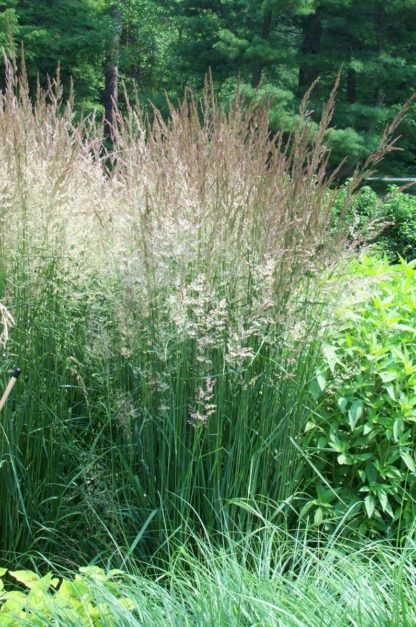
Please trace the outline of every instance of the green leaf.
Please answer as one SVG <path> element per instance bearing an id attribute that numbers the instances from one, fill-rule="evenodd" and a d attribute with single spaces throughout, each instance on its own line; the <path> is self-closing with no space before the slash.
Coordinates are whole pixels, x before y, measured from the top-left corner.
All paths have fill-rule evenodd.
<path id="1" fill-rule="evenodd" d="M 371 495 L 367 495 L 364 500 L 365 507 L 367 514 L 368 518 L 370 518 L 373 516 L 375 509 L 375 501 L 373 496 Z"/>
<path id="2" fill-rule="evenodd" d="M 343 397 L 340 397 L 337 402 L 338 406 L 343 414 L 345 414 L 348 403 L 348 399 Z"/>
<path id="3" fill-rule="evenodd" d="M 409 470 L 412 472 L 416 472 L 416 466 L 414 458 L 407 452 L 401 450 L 400 455 L 400 456 Z"/>
<path id="4" fill-rule="evenodd" d="M 314 523 L 316 526 L 320 526 L 323 522 L 324 518 L 324 514 L 322 509 L 320 506 L 316 511 L 314 517 Z"/>
<path id="5" fill-rule="evenodd" d="M 393 425 L 393 435 L 395 442 L 398 442 L 403 429 L 403 421 L 401 418 L 397 418 L 399 419 L 396 419 Z"/>
<path id="6" fill-rule="evenodd" d="M 26 570 L 21 570 L 17 571 L 10 571 L 9 574 L 19 582 L 23 584 L 28 588 L 32 588 L 34 584 L 36 584 L 40 579 L 39 575 L 38 575 L 32 571 Z"/>
<path id="7" fill-rule="evenodd" d="M 338 360 L 335 347 L 331 345 L 325 344 L 323 347 L 323 353 L 327 361 L 329 367 L 333 375 L 335 374 L 335 367 L 338 361 Z"/>
<path id="8" fill-rule="evenodd" d="M 363 404 L 361 400 L 355 400 L 348 412 L 349 424 L 352 432 L 363 414 Z"/>
<path id="9" fill-rule="evenodd" d="M 375 483 L 377 480 L 377 471 L 373 463 L 369 462 L 365 465 L 365 473 L 369 483 Z"/>
<path id="10" fill-rule="evenodd" d="M 388 383 L 397 379 L 398 377 L 398 373 L 394 371 L 387 371 L 383 372 L 380 372 L 379 375 L 382 380 L 384 383 Z"/>
<path id="11" fill-rule="evenodd" d="M 394 386 L 391 384 L 387 384 L 386 387 L 387 392 L 392 400 L 394 401 L 396 400 L 396 396 Z"/>
<path id="12" fill-rule="evenodd" d="M 7 573 L 7 569 L 5 568 L 0 568 L 0 577 L 2 577 Z"/>
<path id="13" fill-rule="evenodd" d="M 386 509 L 388 506 L 388 499 L 387 495 L 384 491 L 380 491 L 378 494 L 379 501 L 383 511 L 386 511 Z"/>
<path id="14" fill-rule="evenodd" d="M 313 396 L 314 400 L 318 400 L 322 393 L 326 387 L 326 381 L 324 377 L 320 371 L 317 371 L 316 375 L 309 387 L 311 395 Z"/>
<path id="15" fill-rule="evenodd" d="M 340 454 L 339 456 L 338 454 L 337 460 L 338 464 L 343 465 L 352 465 L 353 462 L 352 457 L 344 454 Z"/>

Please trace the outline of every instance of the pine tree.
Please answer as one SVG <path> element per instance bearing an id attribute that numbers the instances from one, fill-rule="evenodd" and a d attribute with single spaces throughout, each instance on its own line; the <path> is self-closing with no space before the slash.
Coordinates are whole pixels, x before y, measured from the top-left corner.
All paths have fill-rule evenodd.
<path id="1" fill-rule="evenodd" d="M 334 158 L 349 157 L 343 175 L 348 176 L 358 159 L 375 148 L 385 125 L 416 87 L 416 66 L 414 60 L 414 51 L 416 47 L 416 0 L 393 0 L 387 3 L 380 0 L 367 0 L 364 4 L 358 0 L 321 0 L 312 14 L 300 20 L 302 31 L 302 44 L 299 57 L 299 97 L 316 77 L 320 75 L 320 87 L 316 90 L 314 104 L 319 113 L 320 102 L 324 99 L 335 79 L 337 73 L 343 65 L 343 82 L 338 95 L 335 122 L 336 128 L 328 135 L 328 140 L 334 151 Z M 409 139 L 414 144 L 414 134 L 406 139 L 406 161 L 410 156 Z M 394 160 L 386 161 L 386 167 L 395 167 Z M 411 130 L 407 121 L 407 131 Z"/>
<path id="2" fill-rule="evenodd" d="M 96 97 L 99 85 L 102 79 L 98 68 L 102 58 L 105 42 L 107 24 L 103 20 L 103 4 L 101 0 L 30 0 L 0 0 L 0 27 L 3 32 L 3 41 L 10 42 L 10 34 L 14 41 L 14 52 L 18 58 L 23 44 L 29 80 L 34 86 L 38 78 L 44 83 L 48 76 L 54 76 L 59 63 L 64 87 L 68 88 L 71 76 L 76 83 L 79 99 L 93 101 Z"/>

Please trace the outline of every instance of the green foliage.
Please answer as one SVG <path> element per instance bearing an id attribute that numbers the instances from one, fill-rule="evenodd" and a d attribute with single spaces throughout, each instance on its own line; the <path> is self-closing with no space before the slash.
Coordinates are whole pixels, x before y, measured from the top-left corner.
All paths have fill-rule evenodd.
<path id="1" fill-rule="evenodd" d="M 360 245 L 370 245 L 372 249 L 388 255 L 391 260 L 396 261 L 401 257 L 409 260 L 416 259 L 416 195 L 401 192 L 399 188 L 395 186 L 390 187 L 387 195 L 380 198 L 370 186 L 364 186 L 351 204 L 346 215 L 343 210 L 348 193 L 346 189 L 341 189 L 333 206 L 333 213 L 334 227 L 339 228 L 341 220 L 348 225 L 350 241 Z"/>
<path id="2" fill-rule="evenodd" d="M 378 215 L 378 209 L 381 201 L 375 191 L 370 186 L 364 186 L 355 197 L 349 205 L 347 212 L 345 212 L 345 205 L 348 200 L 348 191 L 346 187 L 340 189 L 335 199 L 332 210 L 332 216 L 335 230 L 346 224 L 348 226 L 349 240 L 352 243 L 361 243 L 371 241 L 379 231 L 377 231 Z"/>
<path id="3" fill-rule="evenodd" d="M 75 576 L 68 574 L 58 580 L 50 572 L 42 577 L 31 571 L 5 573 L 3 568 L 0 572 L 5 587 L 0 593 L 0 626 L 43 625 L 76 627 L 86 625 L 100 627 L 116 625 L 130 626 L 225 625 L 232 627 L 255 625 L 298 627 L 307 621 L 308 627 L 390 625 L 402 627 L 416 622 L 416 605 L 414 592 L 415 566 L 415 550 L 412 540 L 400 551 L 379 542 L 360 542 L 353 546 L 344 544 L 340 536 L 311 533 L 299 528 L 293 536 L 286 528 L 272 524 L 262 516 L 259 505 L 242 501 L 241 506 L 256 511 L 262 526 L 237 542 L 229 536 L 223 537 L 221 547 L 215 546 L 212 537 L 191 536 L 187 544 L 179 545 L 170 537 L 170 559 L 158 567 L 145 572 L 104 571 L 94 566 L 82 568 Z"/>
<path id="4" fill-rule="evenodd" d="M 385 251 L 393 258 L 400 256 L 409 260 L 416 259 L 416 195 L 401 193 L 397 187 L 392 187 L 387 197 L 381 204 L 379 210 L 380 218 L 385 220 L 388 223 L 386 227 L 377 239 L 381 249 Z"/>
<path id="5" fill-rule="evenodd" d="M 124 596 L 119 582 L 123 573 L 117 569 L 107 572 L 95 566 L 80 568 L 80 573 L 72 579 L 60 579 L 48 573 L 42 577 L 30 570 L 11 571 L 7 574 L 25 588 L 23 589 L 9 589 L 0 578 L 0 625 L 16 626 L 21 624 L 40 625 L 107 625 L 112 618 L 111 604 L 117 603 L 119 619 L 122 619 L 122 609 L 129 610 L 135 607 L 133 601 Z M 6 574 L 6 569 L 0 569 L 0 574 L 3 579 Z M 106 594 L 107 602 L 99 600 Z"/>
<path id="6" fill-rule="evenodd" d="M 412 527 L 415 515 L 416 463 L 415 457 L 416 415 L 416 354 L 414 337 L 416 332 L 416 274 L 413 263 L 402 263 L 387 269 L 383 263 L 379 269 L 376 285 L 369 289 L 368 278 L 362 287 L 358 277 L 358 294 L 354 303 L 338 312 L 330 327 L 322 352 L 322 360 L 311 386 L 312 403 L 306 438 L 311 461 L 316 474 L 313 483 L 316 495 L 303 509 L 304 516 L 313 508 L 315 525 L 327 524 L 337 515 L 349 513 L 352 523 L 364 533 L 406 533 Z M 374 267 L 370 264 L 370 274 L 374 276 Z M 360 289 L 369 291 L 370 295 L 360 293 Z"/>
<path id="7" fill-rule="evenodd" d="M 20 44 L 23 43 L 28 75 L 34 86 L 38 77 L 46 83 L 47 76 L 55 76 L 59 64 L 65 89 L 69 90 L 69 79 L 72 75 L 77 85 L 77 93 L 80 100 L 88 99 L 92 101 L 96 96 L 101 83 L 101 64 L 109 26 L 103 14 L 104 0 L 59 0 L 59 11 L 47 0 L 40 0 L 35 3 L 25 0 L 12 4 L 14 9 L 5 8 L 12 3 L 7 0 L 0 3 L 0 9 L 4 7 L 2 22 L 4 23 L 11 10 L 13 11 L 12 27 L 8 19 L 7 28 L 14 40 L 16 57 L 20 57 Z M 4 37 L 10 38 L 7 32 Z"/>
<path id="8" fill-rule="evenodd" d="M 24 44 L 29 79 L 34 87 L 38 75 L 45 86 L 47 74 L 54 76 L 59 62 L 64 92 L 69 93 L 70 78 L 74 77 L 76 103 L 90 110 L 102 104 L 104 80 L 103 68 L 115 43 L 118 74 L 131 98 L 138 92 L 144 107 L 149 100 L 166 111 L 165 94 L 175 103 L 189 87 L 200 93 L 208 72 L 212 73 L 218 93 L 226 96 L 220 104 L 227 106 L 230 96 L 228 86 L 239 82 L 242 90 L 254 102 L 259 95 L 257 88 L 271 95 L 269 123 L 272 130 L 292 130 L 297 120 L 299 105 L 304 93 L 319 76 L 320 80 L 313 93 L 311 116 L 317 121 L 339 70 L 343 69 L 333 127 L 326 135 L 326 143 L 332 149 L 331 166 L 346 157 L 341 178 L 350 177 L 357 162 L 364 159 L 376 146 L 386 125 L 411 94 L 415 79 L 413 52 L 416 44 L 415 5 L 405 0 L 389 3 L 388 9 L 377 0 L 369 0 L 363 13 L 360 0 L 266 0 L 262 2 L 255 0 L 106 0 L 59 0 L 59 10 L 48 0 L 0 0 L 0 43 L 8 53 L 20 58 L 20 45 Z M 414 105 L 401 129 L 400 151 L 389 156 L 384 167 L 389 174 L 413 172 L 416 140 L 415 111 Z M 115 6 L 120 17 L 120 36 L 115 39 L 112 10 Z"/>

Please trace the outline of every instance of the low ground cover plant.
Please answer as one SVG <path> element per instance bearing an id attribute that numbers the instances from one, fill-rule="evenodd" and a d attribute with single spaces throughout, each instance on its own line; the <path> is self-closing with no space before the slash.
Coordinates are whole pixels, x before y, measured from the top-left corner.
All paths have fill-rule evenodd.
<path id="1" fill-rule="evenodd" d="M 9 580 L 14 580 L 19 588 L 5 587 L 4 580 L 0 578 L 0 625 L 83 625 L 104 625 L 113 623 L 114 615 L 110 608 L 115 604 L 117 617 L 124 624 L 129 624 L 130 610 L 135 608 L 133 600 L 123 596 L 122 585 L 116 581 L 124 575 L 121 571 L 111 570 L 107 572 L 97 567 L 92 566 L 83 568 L 73 577 L 57 578 L 50 572 L 42 576 L 31 570 L 8 571 L 0 568 L 0 577 L 4 578 L 6 574 Z"/>
<path id="2" fill-rule="evenodd" d="M 416 282 L 415 261 L 391 266 L 382 261 L 367 260 L 358 270 L 365 279 L 364 286 L 360 287 L 349 305 L 338 311 L 332 321 L 322 349 L 322 358 L 311 387 L 313 399 L 306 435 L 315 475 L 315 498 L 305 505 L 304 514 L 313 508 L 315 524 L 326 524 L 336 512 L 345 514 L 349 511 L 352 519 L 362 532 L 405 535 L 413 524 L 415 513 L 416 461 L 415 456 L 416 390 Z"/>

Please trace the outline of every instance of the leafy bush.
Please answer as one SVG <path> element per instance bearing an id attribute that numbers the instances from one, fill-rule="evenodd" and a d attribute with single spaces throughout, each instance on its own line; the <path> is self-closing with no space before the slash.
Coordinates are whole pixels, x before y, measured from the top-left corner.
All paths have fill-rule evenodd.
<path id="1" fill-rule="evenodd" d="M 399 256 L 410 260 L 416 258 L 416 196 L 402 192 L 395 186 L 390 186 L 388 195 L 383 198 L 379 198 L 376 192 L 369 186 L 364 186 L 353 201 L 344 219 L 349 229 L 349 239 L 356 244 L 370 244 L 372 248 L 382 253 L 387 253 L 392 260 L 397 260 Z M 346 188 L 340 190 L 333 208 L 333 216 L 335 228 L 339 227 L 339 221 L 348 192 Z"/>
<path id="2" fill-rule="evenodd" d="M 375 191 L 370 186 L 364 186 L 352 201 L 345 215 L 344 209 L 348 196 L 348 188 L 345 186 L 339 190 L 332 208 L 332 216 L 335 230 L 341 227 L 340 222 L 341 216 L 348 228 L 349 241 L 357 243 L 371 239 L 373 235 L 372 222 L 376 216 L 379 200 Z"/>
<path id="3" fill-rule="evenodd" d="M 416 468 L 415 453 L 416 421 L 416 280 L 415 263 L 403 263 L 378 276 L 373 295 L 367 296 L 368 284 L 362 288 L 365 298 L 338 312 L 322 351 L 322 360 L 311 385 L 312 411 L 306 430 L 311 462 L 316 472 L 314 482 L 315 498 L 307 503 L 303 510 L 304 515 L 313 508 L 315 524 L 329 523 L 335 514 L 345 513 L 351 508 L 351 515 L 362 532 L 380 532 L 389 533 L 409 529 L 413 522 L 415 513 Z M 374 275 L 374 264 L 368 273 Z M 382 264 L 379 270 L 387 270 Z"/>
<path id="4" fill-rule="evenodd" d="M 395 258 L 399 255 L 409 260 L 416 259 L 416 196 L 400 192 L 397 187 L 390 187 L 390 194 L 380 206 L 381 217 L 390 223 L 383 231 L 377 240 L 382 249 Z"/>

